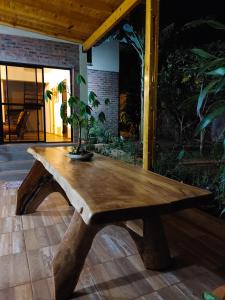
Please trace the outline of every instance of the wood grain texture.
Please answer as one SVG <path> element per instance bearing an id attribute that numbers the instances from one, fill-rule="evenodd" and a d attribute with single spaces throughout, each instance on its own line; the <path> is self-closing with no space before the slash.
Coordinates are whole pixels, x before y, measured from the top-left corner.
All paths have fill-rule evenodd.
<path id="1" fill-rule="evenodd" d="M 40 33 L 70 41 L 82 43 L 94 33 L 104 22 L 123 2 L 123 0 L 103 0 L 93 1 L 87 0 L 83 1 L 79 0 L 74 1 L 68 0 L 63 1 L 57 0 L 50 0 L 47 2 L 43 0 L 36 1 L 28 0 L 17 0 L 13 1 L 5 0 L 0 2 L 0 8 L 1 12 L 0 19 L 0 23 L 10 26 Z"/>
<path id="2" fill-rule="evenodd" d="M 95 238 L 88 255 L 77 285 L 76 290 L 70 299 L 82 300 L 123 299 L 159 300 L 166 299 L 199 300 L 203 291 L 211 291 L 225 283 L 225 238 L 224 231 L 225 225 L 223 219 L 217 219 L 197 209 L 190 209 L 161 217 L 169 241 L 171 253 L 174 258 L 172 266 L 166 271 L 162 272 L 147 270 L 144 265 L 135 245 L 126 230 L 117 226 L 107 226 L 100 231 Z M 51 270 L 51 262 L 53 255 L 57 249 L 57 245 L 52 247 L 51 243 L 58 242 L 64 228 L 70 221 L 72 208 L 68 207 L 60 194 L 51 194 L 39 208 L 37 213 L 16 218 L 21 221 L 12 221 L 12 212 L 15 207 L 17 191 L 13 187 L 7 188 L 0 187 L 0 210 L 5 212 L 0 218 L 0 234 L 5 231 L 2 241 L 6 241 L 6 248 L 1 250 L 3 255 L 0 259 L 0 300 L 55 300 L 53 280 Z M 20 252 L 15 259 L 14 249 L 9 244 L 10 235 L 14 232 L 20 234 L 12 237 L 12 242 L 25 243 L 24 236 L 27 231 L 31 230 L 36 237 L 34 250 L 29 250 L 23 247 L 16 248 Z M 130 226 L 142 235 L 141 222 L 129 223 Z M 45 235 L 32 229 L 40 228 L 51 235 L 52 240 L 45 239 Z M 28 234 L 28 242 L 32 249 L 31 233 Z M 28 265 L 25 258 L 25 254 L 28 258 Z M 44 247 L 48 241 L 50 246 Z M 10 215 L 11 222 L 7 221 Z M 60 213 L 63 212 L 63 219 Z"/>
<path id="3" fill-rule="evenodd" d="M 16 214 L 26 214 L 35 212 L 38 207 L 47 196 L 52 193 L 57 192 L 61 194 L 70 205 L 69 200 L 64 191 L 60 186 L 53 178 L 52 174 L 47 171 L 39 161 L 35 161 L 33 166 L 27 176 L 18 190 L 17 203 Z"/>
<path id="4" fill-rule="evenodd" d="M 155 150 L 156 128 L 157 104 L 157 86 L 158 64 L 158 46 L 159 24 L 159 0 L 145 0 L 146 4 L 145 35 L 145 45 L 144 68 L 144 99 L 143 142 L 143 167 L 147 170 L 152 170 L 154 164 L 155 158 Z"/>
<path id="5" fill-rule="evenodd" d="M 213 198 L 212 194 L 208 191 L 184 184 L 140 168 L 129 165 L 128 164 L 95 154 L 93 161 L 87 162 L 72 161 L 64 155 L 68 152 L 68 147 L 53 147 L 49 148 L 43 147 L 34 147 L 27 150 L 35 157 L 54 178 L 65 192 L 70 202 L 81 216 L 86 224 L 94 224 L 112 222 L 119 220 L 125 220 L 141 218 L 157 214 L 172 212 L 176 210 L 182 209 L 199 205 Z"/>
<path id="6" fill-rule="evenodd" d="M 80 215 L 75 211 L 71 221 L 63 239 L 59 246 L 57 253 L 53 260 L 53 271 L 55 286 L 55 296 L 56 300 L 66 300 L 72 293 L 77 283 L 84 264 L 87 256 L 92 244 L 94 237 L 101 227 L 93 226 L 89 226 L 84 223 Z"/>
<path id="7" fill-rule="evenodd" d="M 92 33 L 92 34 L 83 44 L 83 50 L 86 51 L 88 50 L 94 45 L 103 37 L 115 26 L 135 7 L 140 3 L 140 0 L 124 0 L 120 6 L 106 19 L 96 31 Z"/>

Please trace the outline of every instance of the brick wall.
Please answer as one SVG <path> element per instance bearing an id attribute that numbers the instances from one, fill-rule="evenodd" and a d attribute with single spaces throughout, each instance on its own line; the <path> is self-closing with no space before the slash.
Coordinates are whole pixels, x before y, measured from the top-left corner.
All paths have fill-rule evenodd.
<path id="1" fill-rule="evenodd" d="M 119 96 L 119 73 L 115 72 L 105 71 L 94 70 L 88 69 L 88 91 L 94 91 L 97 95 L 100 101 L 103 103 L 105 98 L 110 98 L 110 104 L 106 106 L 106 105 L 102 104 L 99 106 L 98 111 L 103 111 L 106 116 L 106 121 L 105 125 L 104 125 L 106 129 L 110 130 L 113 135 L 118 135 L 118 118 Z"/>
<path id="2" fill-rule="evenodd" d="M 79 49 L 78 45 L 71 44 L 39 39 L 36 39 L 18 36 L 0 34 L 0 61 L 5 62 L 21 63 L 27 64 L 40 65 L 52 67 L 73 68 L 76 70 L 79 70 Z"/>

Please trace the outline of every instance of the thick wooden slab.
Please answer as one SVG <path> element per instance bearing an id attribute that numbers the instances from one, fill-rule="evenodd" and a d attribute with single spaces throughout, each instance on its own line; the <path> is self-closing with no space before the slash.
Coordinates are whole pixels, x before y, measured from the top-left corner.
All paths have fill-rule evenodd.
<path id="1" fill-rule="evenodd" d="M 184 208 L 196 206 L 212 198 L 212 194 L 208 191 L 204 190 L 181 183 L 138 167 L 132 166 L 122 162 L 111 159 L 107 157 L 95 154 L 93 160 L 89 162 L 72 161 L 64 155 L 68 152 L 68 147 L 33 147 L 28 149 L 28 152 L 32 154 L 34 158 L 41 162 L 47 170 L 51 174 L 64 190 L 71 203 L 80 214 L 86 224 L 110 222 L 118 220 L 124 220 L 140 218 L 156 213 L 160 214 Z"/>

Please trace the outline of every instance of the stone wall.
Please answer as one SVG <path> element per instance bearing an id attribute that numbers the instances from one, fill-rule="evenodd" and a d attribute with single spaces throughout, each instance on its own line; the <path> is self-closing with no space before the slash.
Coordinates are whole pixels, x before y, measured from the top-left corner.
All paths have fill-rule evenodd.
<path id="1" fill-rule="evenodd" d="M 37 65 L 53 67 L 70 68 L 74 68 L 75 70 L 79 70 L 79 46 L 74 44 L 57 42 L 53 41 L 32 38 L 17 36 L 0 34 L 0 62 L 9 62 L 16 63 Z"/>
<path id="2" fill-rule="evenodd" d="M 119 73 L 117 72 L 105 71 L 88 69 L 88 91 L 94 91 L 97 95 L 99 99 L 102 104 L 99 106 L 98 111 L 102 111 L 106 114 L 106 119 L 105 128 L 110 131 L 113 135 L 118 136 L 118 119 L 119 97 Z M 111 99 L 110 100 L 110 104 L 106 106 L 103 101 L 107 98 Z"/>

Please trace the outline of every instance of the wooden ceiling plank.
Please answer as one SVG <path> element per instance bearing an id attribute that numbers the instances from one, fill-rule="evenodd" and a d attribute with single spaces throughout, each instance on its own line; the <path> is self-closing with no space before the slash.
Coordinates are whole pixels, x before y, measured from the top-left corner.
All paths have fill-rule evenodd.
<path id="1" fill-rule="evenodd" d="M 84 38 L 78 35 L 79 34 L 73 35 L 70 33 L 68 34 L 64 32 L 63 33 L 59 30 L 53 29 L 46 26 L 44 28 L 39 25 L 41 24 L 36 25 L 33 23 L 32 25 L 31 23 L 19 22 L 15 19 L 13 20 L 4 16 L 0 13 L 0 24 L 15 28 L 26 30 L 28 31 L 46 35 L 49 36 L 61 39 L 75 43 L 82 43 L 84 40 Z"/>
<path id="2" fill-rule="evenodd" d="M 78 30 L 76 30 L 76 27 L 70 27 L 67 25 L 55 23 L 47 22 L 38 18 L 29 18 L 25 15 L 18 15 L 9 10 L 5 10 L 1 9 L 1 13 L 0 17 L 2 18 L 4 16 L 12 21 L 12 25 L 17 25 L 23 27 L 24 24 L 29 24 L 34 28 L 37 30 L 40 28 L 51 28 L 52 32 L 63 34 L 68 33 L 82 37 L 83 40 L 88 35 L 90 31 L 82 32 Z"/>
<path id="3" fill-rule="evenodd" d="M 140 3 L 140 0 L 125 0 L 104 22 L 83 44 L 83 50 L 86 51 L 92 47 L 95 44 L 104 36 L 126 15 L 137 5 Z"/>
<path id="4" fill-rule="evenodd" d="M 13 5 L 9 7 L 4 5 L 1 1 L 0 3 L 0 7 L 1 13 L 7 12 L 8 13 L 12 13 L 12 10 L 17 12 L 14 14 L 17 16 L 25 17 L 32 21 L 35 20 L 41 22 L 39 23 L 50 24 L 56 26 L 59 24 L 66 30 L 73 28 L 79 32 L 84 34 L 88 36 L 93 30 L 93 25 L 90 24 L 86 22 L 85 24 L 79 22 L 74 20 L 74 19 L 65 18 L 63 15 L 59 14 L 57 15 L 52 13 L 48 11 L 45 12 L 44 10 L 36 9 L 26 6 L 22 5 L 16 1 L 13 1 Z M 95 26 L 97 26 L 96 23 Z"/>
<path id="5" fill-rule="evenodd" d="M 100 0 L 96 1 L 90 0 L 75 0 L 77 1 L 70 0 L 66 0 L 65 3 L 65 4 L 69 5 L 68 4 L 79 10 L 83 8 L 86 10 L 86 9 L 90 9 L 108 13 L 110 13 L 114 11 L 117 6 L 118 8 L 118 1 L 122 4 L 122 0 L 116 0 L 115 2 L 115 0 L 110 3 L 106 1 Z M 56 1 L 57 3 L 57 0 Z"/>
<path id="6" fill-rule="evenodd" d="M 68 8 L 61 4 L 54 3 L 54 5 L 53 5 L 50 0 L 50 3 L 45 1 L 45 0 L 34 1 L 24 0 L 14 0 L 13 3 L 21 4 L 24 9 L 29 9 L 34 11 L 39 10 L 43 11 L 43 16 L 46 14 L 50 13 L 54 16 L 60 16 L 70 19 L 68 20 L 73 20 L 74 24 L 85 24 L 89 23 L 94 24 L 99 24 L 100 20 L 102 19 L 97 16 L 93 14 L 88 14 L 85 10 L 85 14 L 80 12 L 80 10 L 74 11 L 72 6 L 68 10 Z"/>

